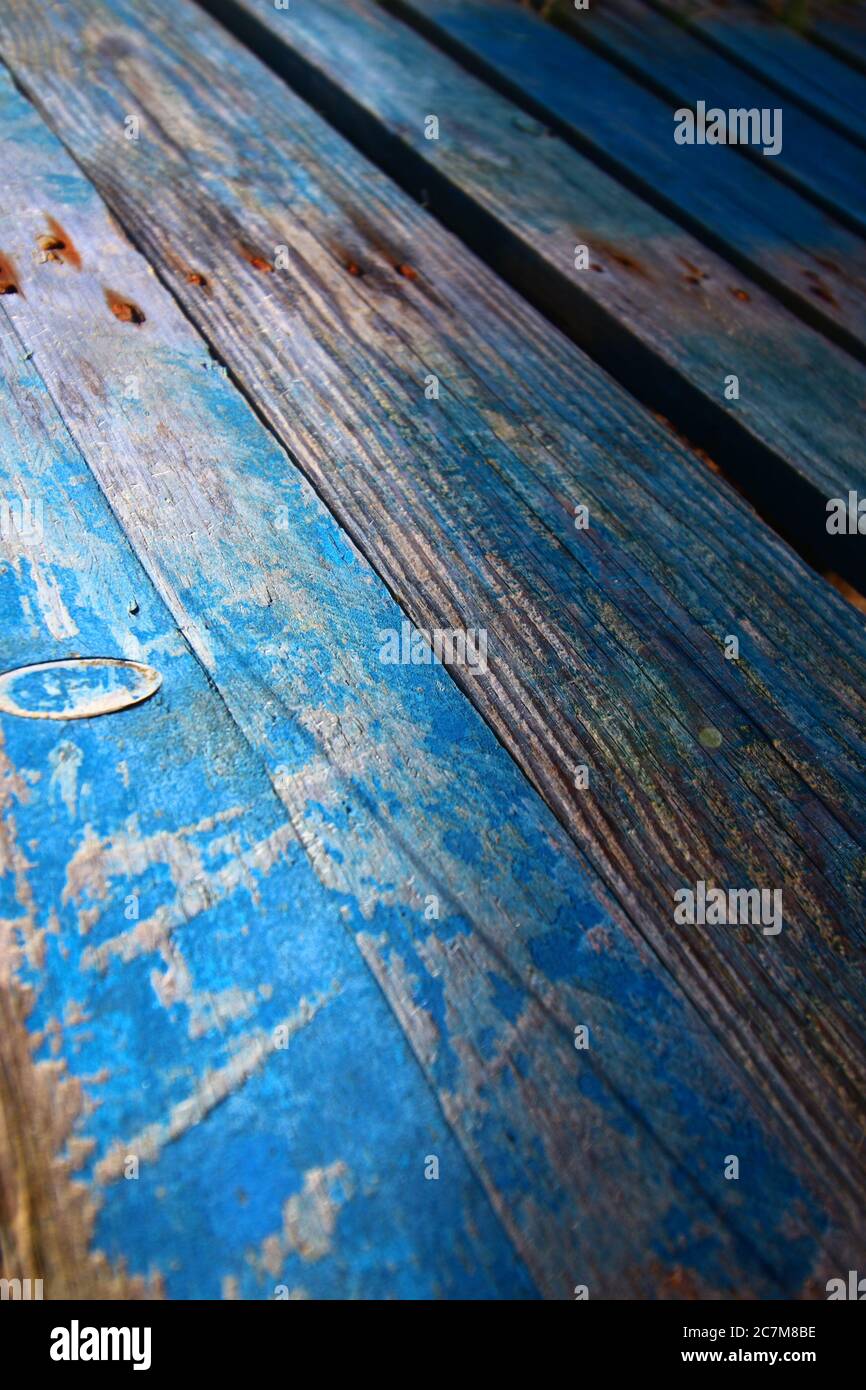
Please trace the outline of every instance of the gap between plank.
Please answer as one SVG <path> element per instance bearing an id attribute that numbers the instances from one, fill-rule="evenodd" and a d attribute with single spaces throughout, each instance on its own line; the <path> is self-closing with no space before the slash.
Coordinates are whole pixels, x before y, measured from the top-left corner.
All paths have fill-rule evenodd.
<path id="1" fill-rule="evenodd" d="M 723 478 L 745 498 L 762 520 L 818 574 L 838 573 L 854 589 L 853 607 L 866 588 L 866 563 L 849 547 L 816 548 L 813 531 L 805 529 L 802 518 L 825 506 L 825 495 L 726 411 L 713 405 L 705 394 L 657 356 L 598 301 L 582 295 L 578 313 L 569 306 L 576 287 L 542 255 L 532 256 L 514 232 L 397 138 L 332 79 L 308 65 L 286 45 L 280 45 L 265 24 L 233 0 L 196 0 L 197 4 L 219 22 L 349 142 L 464 244 L 653 414 L 660 414 L 694 456 L 696 448 L 709 454 Z M 500 81 L 458 44 L 414 15 L 405 14 L 400 0 L 379 0 L 380 4 L 510 100 L 516 99 L 509 83 Z M 554 128 L 552 115 L 528 98 L 521 102 L 526 110 Z M 695 466 L 707 467 L 698 457 Z"/>

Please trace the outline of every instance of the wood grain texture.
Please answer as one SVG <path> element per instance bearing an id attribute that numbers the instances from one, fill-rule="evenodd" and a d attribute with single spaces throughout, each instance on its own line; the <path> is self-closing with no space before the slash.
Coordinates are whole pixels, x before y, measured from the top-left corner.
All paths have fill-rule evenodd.
<path id="1" fill-rule="evenodd" d="M 162 1284 L 158 1274 L 146 1279 L 128 1275 L 122 1260 L 113 1266 L 102 1252 L 90 1248 L 98 1204 L 87 1184 L 74 1176 L 82 1142 L 74 1130 L 75 1120 L 84 1103 L 84 1088 L 76 1077 L 67 1076 L 62 1060 L 34 1062 L 34 1043 L 25 1025 L 29 1004 L 27 991 L 5 973 L 0 980 L 0 1279 L 21 1282 L 23 1289 L 40 1289 L 43 1297 L 129 1301 L 161 1296 Z"/>
<path id="2" fill-rule="evenodd" d="M 219 12 L 243 25 L 243 34 L 375 159 L 425 196 L 483 255 L 642 399 L 674 421 L 689 437 L 704 444 L 770 519 L 836 570 L 840 548 L 827 542 L 825 498 L 865 490 L 860 439 L 866 394 L 866 370 L 786 313 L 772 298 L 582 157 L 368 0 L 343 5 L 334 0 L 278 14 L 261 0 L 220 0 Z M 495 29 L 482 22 L 477 31 L 512 58 L 518 73 L 532 72 L 543 91 L 571 91 L 574 86 L 560 61 L 565 37 L 515 9 L 449 7 L 445 19 L 496 19 Z M 525 64 L 527 38 L 550 41 L 546 53 L 560 63 L 551 71 L 541 51 Z M 862 542 L 844 548 L 866 588 Z M 425 139 L 425 113 L 441 113 L 439 140 Z M 743 384 L 738 401 L 725 401 L 724 384 L 729 371 Z M 574 270 L 574 247 L 587 245 L 591 262 L 584 271 Z M 791 380 L 803 382 L 803 392 L 791 392 Z"/>
<path id="3" fill-rule="evenodd" d="M 685 27 L 650 7 L 645 0 L 611 0 L 588 11 L 576 11 L 570 0 L 561 0 L 545 12 L 577 39 L 586 42 L 675 109 L 703 98 L 707 107 L 772 109 L 779 107 L 779 92 L 742 69 Z M 866 226 L 866 152 L 791 101 L 783 105 L 783 144 L 780 156 L 765 158 L 759 146 L 743 145 L 733 148 L 753 161 L 764 175 L 785 180 L 861 236 Z"/>
<path id="4" fill-rule="evenodd" d="M 0 717 L 0 1240 L 4 1277 L 44 1279 L 44 1297 L 129 1297 L 163 1289 L 170 1297 L 271 1297 L 280 1283 L 301 1297 L 532 1297 L 534 1286 L 495 1218 L 355 943 L 355 932 L 381 926 L 317 875 L 286 809 L 133 555 L 27 352 L 0 317 L 0 495 L 39 504 L 40 535 L 4 535 L 0 573 L 0 665 L 104 651 L 157 663 L 164 681 L 157 697 L 131 711 L 69 724 Z M 64 185 L 75 217 L 77 179 L 55 164 L 49 180 Z M 440 1182 L 424 1181 L 425 1155 L 439 1155 Z M 101 248 L 109 266 L 116 239 L 109 230 Z M 41 263 L 37 276 L 79 274 Z M 140 1163 L 138 1180 L 126 1180 L 130 1155 Z M 230 411 L 231 388 L 217 391 Z"/>
<path id="5" fill-rule="evenodd" d="M 21 412 L 44 380 L 178 625 L 267 771 L 282 805 L 256 786 L 256 760 L 214 726 L 212 688 L 198 700 L 179 688 L 140 576 L 97 570 L 63 652 L 113 617 L 123 652 L 158 658 L 165 680 L 157 698 L 118 719 L 153 720 L 161 774 L 103 783 L 105 818 L 73 840 L 71 868 L 46 839 L 38 922 L 56 905 L 78 968 L 51 957 L 50 992 L 33 1024 L 67 1016 L 66 997 L 86 1008 L 76 1066 L 93 1072 L 107 1032 L 125 1067 L 112 1066 L 85 1134 L 99 1140 L 92 1170 L 108 1191 L 98 1237 L 142 1268 L 165 1263 L 169 1293 L 207 1291 L 219 1276 L 247 1297 L 269 1292 L 278 1276 L 311 1295 L 342 1293 L 526 1293 L 526 1276 L 495 1235 L 440 1118 L 431 1114 L 347 951 L 353 942 L 383 989 L 501 1221 L 545 1295 L 568 1297 L 575 1282 L 588 1282 L 595 1296 L 681 1297 L 693 1292 L 810 1292 L 821 1271 L 847 1257 L 849 1234 L 764 1128 L 760 1110 L 701 1020 L 671 987 L 657 961 L 622 929 L 621 916 L 562 830 L 441 668 L 382 666 L 379 635 L 403 615 L 206 352 L 203 344 L 24 100 L 3 86 L 3 241 L 20 272 L 21 293 L 4 301 L 28 358 Z M 110 529 L 94 501 L 77 529 L 72 502 L 58 499 L 70 568 L 91 570 L 87 537 Z M 47 210 L 79 253 L 80 269 L 32 256 Z M 89 750 L 77 783 L 64 782 L 77 827 L 96 811 Z M 292 1032 L 286 1057 L 262 1056 L 264 1028 L 288 1016 Z M 749 1167 L 748 1194 L 722 1179 L 724 1155 L 736 1150 Z M 152 1159 L 139 1184 L 116 1181 L 128 1148 Z M 124 894 L 143 877 L 141 922 L 119 921 Z M 440 1159 L 440 1182 L 422 1182 L 418 1139 Z M 104 299 L 107 283 L 140 313 L 118 318 Z M 36 838 L 24 811 L 39 808 L 13 806 L 21 842 Z M 13 767 L 39 770 L 17 742 L 8 747 Z M 77 728 L 105 737 L 122 726 L 112 719 Z M 590 1028 L 590 1050 L 575 1050 L 575 1026 Z M 76 498 L 95 493 L 75 462 Z M 164 808 L 185 808 L 188 819 L 173 831 Z M 49 454 L 41 483 L 63 475 Z M 65 575 L 52 588 L 73 608 Z M 9 741 L 30 722 L 7 721 Z M 319 885 L 292 847 L 301 844 Z M 11 436 L 12 460 L 29 451 Z"/>
<path id="6" fill-rule="evenodd" d="M 780 93 L 861 146 L 866 146 L 866 77 L 821 48 L 765 10 L 734 0 L 726 0 L 722 8 L 707 0 L 648 0 L 654 7 L 681 20 L 714 47 L 747 71 L 772 84 Z"/>
<path id="7" fill-rule="evenodd" d="M 531 106 L 533 112 L 631 190 L 765 288 L 803 318 L 863 360 L 866 356 L 866 249 L 862 240 L 790 187 L 768 176 L 765 166 L 787 162 L 784 138 L 780 154 L 752 163 L 735 148 L 676 144 L 674 137 L 674 105 L 651 92 L 597 52 L 568 37 L 589 31 L 577 15 L 565 35 L 511 0 L 393 0 L 388 6 L 452 46 L 471 64 L 481 64 L 485 75 L 504 85 L 509 95 Z M 702 94 L 690 79 L 689 104 Z M 230 3 L 260 4 L 261 0 L 226 0 Z"/>
<path id="8" fill-rule="evenodd" d="M 807 34 L 810 39 L 824 47 L 836 58 L 857 68 L 866 74 L 866 11 L 862 5 L 851 0 L 842 0 L 842 3 L 828 3 L 816 8 L 808 7 L 797 16 L 796 29 Z"/>
<path id="9" fill-rule="evenodd" d="M 661 962 L 703 1020 L 715 1068 L 737 1067 L 766 1140 L 818 1198 L 837 1254 L 860 1239 L 863 1177 L 856 1150 L 862 1127 L 863 641 L 861 621 L 603 376 L 194 8 L 65 6 L 49 31 L 7 12 L 3 50 L 121 217 L 410 614 L 424 627 L 483 625 L 490 629 L 490 677 L 463 679 L 464 688 L 616 895 L 610 945 Z M 28 281 L 13 310 L 18 331 L 40 351 L 39 366 L 181 625 L 221 680 L 237 718 L 274 767 L 292 730 L 268 726 L 268 700 L 290 701 L 274 624 L 293 627 L 298 602 L 357 625 L 357 599 L 325 600 L 313 561 L 293 558 L 294 591 L 279 583 L 281 542 L 263 525 L 291 476 L 285 457 L 256 445 L 214 450 L 212 416 L 202 423 L 184 378 L 173 391 L 159 378 L 159 416 L 177 497 L 210 465 L 222 518 L 231 501 L 231 547 L 217 522 L 180 532 L 192 507 L 168 508 L 134 463 L 136 432 L 155 426 L 147 411 L 107 417 L 123 441 L 101 453 L 93 401 L 115 401 L 125 373 L 148 382 L 148 283 L 128 261 L 121 289 L 147 316 L 139 325 L 105 315 L 102 297 L 58 276 L 43 282 L 82 337 L 53 334 L 49 306 Z M 570 1084 L 544 1071 L 567 1063 L 541 1030 L 548 1010 L 562 1034 L 596 995 L 573 970 L 573 939 L 536 944 L 537 908 L 501 913 L 506 885 L 518 892 L 538 874 L 508 868 L 469 892 L 462 876 L 486 836 L 462 841 L 460 915 L 483 926 L 483 939 L 545 1003 L 521 1042 L 538 1037 L 539 1098 L 557 1115 L 546 1153 L 565 1157 L 574 1208 L 612 1209 L 597 1188 L 616 1169 L 609 1151 L 591 1179 L 560 1128 Z M 458 1008 L 457 1036 L 478 1026 L 479 975 L 451 967 L 444 999 L 433 984 L 457 948 L 423 951 L 400 916 L 390 966 L 364 944 L 439 1086 L 470 1153 L 486 1130 L 488 1097 L 469 1054 L 461 1086 L 423 1021 L 435 999 L 437 1026 Z M 672 926 L 672 890 L 701 877 L 731 885 L 785 886 L 786 924 L 778 949 L 758 934 L 677 933 Z M 529 1197 L 496 1206 L 543 1289 L 562 1289 L 574 1238 L 555 1217 L 543 1247 L 526 1234 L 538 1207 Z M 26 174 L 10 180 L 0 243 L 21 261 L 37 160 L 29 153 Z M 461 798 L 508 810 L 503 822 L 513 828 L 515 795 L 495 787 L 489 751 L 471 774 L 458 739 Z M 336 742 L 383 719 L 382 667 L 357 629 L 334 640 L 380 678 L 368 713 L 341 719 Z M 663 1017 L 658 1005 L 633 1011 L 641 1041 L 626 1052 L 617 1024 L 620 1097 L 630 1095 L 645 1028 Z M 640 1073 L 655 1087 L 647 1114 L 685 1112 L 669 1091 L 667 1061 Z M 538 1140 L 527 1137 L 517 1181 L 529 1193 Z M 696 1079 L 693 1094 L 727 1116 L 732 1102 Z M 235 595 L 236 574 L 259 574 L 260 602 Z M 147 132 L 132 151 L 121 133 L 130 106 Z M 438 369 L 444 389 L 437 404 L 422 401 L 425 371 Z M 574 532 L 573 502 L 588 497 L 593 519 L 588 532 Z M 488 1192 L 502 1157 L 506 1119 L 489 1149 Z M 337 874 L 362 890 L 366 850 Z M 263 269 L 280 244 L 292 247 L 289 273 Z M 598 922 L 598 898 L 584 910 L 563 907 L 565 921 Z M 741 635 L 740 662 L 721 658 L 724 632 Z M 574 767 L 591 766 L 590 796 L 574 793 Z M 596 1256 L 599 1280 L 620 1263 L 608 1250 Z M 10 113 L 9 170 L 22 131 Z M 713 752 L 698 737 L 709 726 L 721 733 Z M 558 980 L 552 994 L 536 973 L 545 966 Z M 406 812 L 429 823 L 432 800 Z M 616 1206 L 630 1186 L 611 1176 Z M 412 726 L 398 700 L 393 727 Z M 617 1247 L 629 1231 L 603 1224 Z M 406 699 L 405 667 L 390 672 Z M 678 1074 L 699 1076 L 694 1055 Z M 431 719 L 426 698 L 411 715 Z"/>

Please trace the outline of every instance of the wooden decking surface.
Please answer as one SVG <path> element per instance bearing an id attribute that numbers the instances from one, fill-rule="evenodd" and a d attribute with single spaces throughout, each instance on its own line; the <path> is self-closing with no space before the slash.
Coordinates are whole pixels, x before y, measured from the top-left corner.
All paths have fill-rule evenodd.
<path id="1" fill-rule="evenodd" d="M 753 9 L 618 0 L 545 19 L 508 0 L 207 0 L 69 0 L 42 10 L 11 0 L 0 11 L 0 499 L 39 502 L 39 535 L 3 534 L 0 568 L 0 670 L 75 658 L 122 657 L 158 672 L 159 693 L 124 711 L 84 720 L 0 718 L 0 1250 L 11 1277 L 45 1277 L 47 1297 L 573 1297 L 823 1297 L 826 1280 L 862 1263 L 866 1202 L 863 938 L 866 894 L 866 602 L 866 538 L 827 531 L 827 501 L 866 493 L 866 153 L 864 64 L 838 40 L 835 11 L 798 33 Z M 701 95 L 709 104 L 783 108 L 782 153 L 675 145 L 672 111 Z M 674 893 L 699 883 L 783 891 L 784 928 L 677 925 Z M 485 630 L 489 669 L 382 662 L 383 634 L 404 627 Z"/>

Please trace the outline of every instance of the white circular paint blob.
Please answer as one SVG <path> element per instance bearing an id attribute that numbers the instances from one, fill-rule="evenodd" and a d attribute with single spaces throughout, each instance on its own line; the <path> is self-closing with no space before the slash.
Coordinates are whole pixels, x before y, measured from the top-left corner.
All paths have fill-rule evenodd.
<path id="1" fill-rule="evenodd" d="M 0 713 L 31 719 L 67 720 L 92 718 L 121 711 L 147 700 L 158 691 L 162 683 L 162 675 L 153 668 L 134 661 L 104 657 L 68 659 L 26 666 L 0 674 Z"/>

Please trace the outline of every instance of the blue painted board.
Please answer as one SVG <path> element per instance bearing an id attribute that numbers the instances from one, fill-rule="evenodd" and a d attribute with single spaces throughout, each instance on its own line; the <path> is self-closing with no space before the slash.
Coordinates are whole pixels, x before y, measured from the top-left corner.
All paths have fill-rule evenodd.
<path id="1" fill-rule="evenodd" d="M 866 10 L 855 0 L 841 0 L 841 3 L 830 3 L 813 6 L 798 7 L 794 13 L 783 12 L 783 17 L 799 32 L 804 33 L 815 42 L 826 48 L 836 58 L 857 68 L 862 72 L 866 72 Z"/>
<path id="2" fill-rule="evenodd" d="M 154 665 L 163 681 L 150 702 L 112 715 L 55 722 L 0 715 L 0 988 L 23 996 L 36 1046 L 16 1100 L 24 1107 L 44 1077 L 57 1092 L 65 1075 L 82 1089 L 64 1146 L 77 1153 L 76 1180 L 88 1182 L 99 1206 L 92 1223 L 92 1247 L 169 1297 L 368 1297 L 532 1297 L 534 1285 L 505 1235 L 353 939 L 354 906 L 319 880 L 258 756 L 245 741 L 134 555 L 6 315 L 0 319 L 0 499 L 27 505 L 32 524 L 7 527 L 0 545 L 0 669 L 103 653 Z M 36 1209 L 48 1250 L 54 1224 L 72 1231 L 77 1265 L 20 1270 L 22 1277 L 43 1277 L 45 1298 L 106 1296 L 106 1284 L 63 1201 Z M 425 1158 L 438 1155 L 440 1181 L 425 1181 Z M 39 1191 L 45 1175 L 27 1172 L 26 1181 Z"/>
<path id="3" fill-rule="evenodd" d="M 511 0 L 394 0 L 389 8 L 446 44 L 550 126 L 627 187 L 775 295 L 784 304 L 862 360 L 866 359 L 866 252 L 862 240 L 790 186 L 768 176 L 763 165 L 788 161 L 783 118 L 781 151 L 755 164 L 733 147 L 675 142 L 675 101 L 660 98 L 599 53 L 569 37 L 589 34 L 592 16 L 585 25 L 576 16 L 565 35 Z M 702 96 L 695 77 L 690 78 L 689 105 Z"/>
<path id="4" fill-rule="evenodd" d="M 768 11 L 730 0 L 720 7 L 707 0 L 648 0 L 662 11 L 683 21 L 704 39 L 747 71 L 768 82 L 787 98 L 860 145 L 866 145 L 866 76 L 824 50 Z"/>
<path id="5" fill-rule="evenodd" d="M 578 12 L 564 0 L 552 13 L 574 38 L 585 41 L 674 108 L 692 107 L 699 97 L 708 108 L 773 110 L 780 107 L 779 93 L 702 41 L 696 34 L 651 7 L 643 0 L 606 0 L 605 5 Z M 866 223 L 866 152 L 793 102 L 782 104 L 782 154 L 765 158 L 760 145 L 741 145 L 734 148 L 754 161 L 766 176 L 781 178 L 862 236 Z"/>

